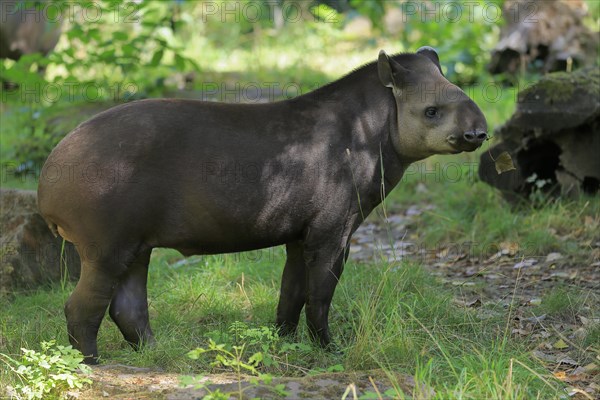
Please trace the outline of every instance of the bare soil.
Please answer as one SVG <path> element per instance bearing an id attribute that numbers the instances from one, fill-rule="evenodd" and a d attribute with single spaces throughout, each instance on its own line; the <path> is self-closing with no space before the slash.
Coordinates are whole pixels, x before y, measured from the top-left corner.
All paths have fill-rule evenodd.
<path id="1" fill-rule="evenodd" d="M 230 374 L 213 374 L 203 377 L 200 382 L 211 382 L 206 388 L 197 389 L 191 386 L 183 387 L 180 383 L 180 375 L 143 368 L 138 368 L 122 365 L 104 365 L 93 367 L 93 385 L 84 391 L 77 393 L 73 393 L 73 397 L 89 400 L 105 398 L 110 399 L 159 399 L 178 400 L 201 399 L 210 392 L 219 390 L 223 393 L 231 393 L 231 398 L 237 398 L 241 389 L 244 398 L 328 399 L 341 398 L 347 390 L 351 398 L 368 392 L 383 393 L 393 386 L 389 377 L 379 370 L 356 373 L 328 373 L 300 378 L 275 378 L 269 385 L 261 384 L 256 385 L 251 383 L 251 377 L 244 377 L 239 386 L 237 376 Z M 414 382 L 411 377 L 400 375 L 393 376 L 394 384 L 406 393 L 413 393 Z M 284 397 L 278 397 L 270 387 L 283 384 L 288 395 Z"/>

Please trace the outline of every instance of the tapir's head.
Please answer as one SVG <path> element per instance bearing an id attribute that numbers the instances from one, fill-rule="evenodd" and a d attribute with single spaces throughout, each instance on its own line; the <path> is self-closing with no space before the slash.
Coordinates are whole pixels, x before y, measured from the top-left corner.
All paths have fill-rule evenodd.
<path id="1" fill-rule="evenodd" d="M 397 126 L 391 134 L 395 150 L 403 157 L 414 160 L 424 158 L 434 154 L 450 154 L 476 150 L 487 138 L 487 125 L 485 117 L 477 105 L 459 88 L 451 83 L 443 76 L 437 53 L 431 47 L 422 47 L 414 54 L 404 54 L 394 58 L 389 57 L 384 51 L 380 52 L 378 62 L 378 72 L 381 83 L 391 89 L 396 102 L 397 114 Z"/>

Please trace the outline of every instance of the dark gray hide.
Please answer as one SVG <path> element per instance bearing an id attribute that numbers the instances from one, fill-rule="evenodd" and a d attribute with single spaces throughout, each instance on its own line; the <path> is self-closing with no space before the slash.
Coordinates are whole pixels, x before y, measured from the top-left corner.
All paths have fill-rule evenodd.
<path id="1" fill-rule="evenodd" d="M 381 52 L 378 62 L 366 65 L 335 82 L 298 98 L 269 104 L 229 104 L 184 100 L 156 99 L 128 103 L 103 112 L 76 128 L 53 150 L 43 168 L 38 189 L 40 209 L 50 228 L 77 246 L 82 262 L 81 278 L 65 307 L 71 342 L 95 363 L 97 355 L 96 333 L 107 308 L 126 339 L 134 346 L 154 340 L 149 324 L 146 293 L 147 268 L 151 250 L 156 247 L 174 248 L 186 255 L 237 252 L 286 244 L 287 254 L 276 321 L 283 334 L 294 332 L 304 306 L 310 331 L 323 347 L 330 344 L 327 313 L 346 258 L 351 235 L 365 218 L 395 186 L 410 163 L 436 153 L 453 153 L 476 150 L 486 137 L 487 126 L 482 112 L 461 90 L 443 78 L 435 51 L 426 47 L 415 54 L 403 54 L 390 57 Z M 435 96 L 420 96 L 423 86 L 440 92 Z"/>

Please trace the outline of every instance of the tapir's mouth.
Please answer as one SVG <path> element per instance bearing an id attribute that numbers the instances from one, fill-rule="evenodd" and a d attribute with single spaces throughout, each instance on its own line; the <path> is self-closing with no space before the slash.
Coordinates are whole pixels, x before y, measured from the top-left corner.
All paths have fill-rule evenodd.
<path id="1" fill-rule="evenodd" d="M 468 142 L 463 138 L 459 136 L 454 135 L 450 135 L 446 138 L 452 149 L 449 154 L 457 154 L 463 152 L 471 152 L 476 150 L 481 147 L 482 143 L 472 143 Z"/>

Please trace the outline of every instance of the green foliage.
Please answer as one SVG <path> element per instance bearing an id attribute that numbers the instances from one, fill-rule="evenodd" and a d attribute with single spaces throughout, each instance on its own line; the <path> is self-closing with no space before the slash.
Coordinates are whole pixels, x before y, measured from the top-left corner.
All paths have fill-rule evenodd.
<path id="1" fill-rule="evenodd" d="M 298 355 L 315 350 L 311 345 L 304 343 L 291 343 L 281 339 L 276 329 L 268 326 L 252 327 L 243 322 L 235 321 L 229 325 L 228 331 L 218 330 L 213 330 L 204 335 L 213 343 L 221 343 L 224 350 L 231 352 L 239 352 L 241 357 L 246 354 L 251 354 L 248 360 L 254 369 L 250 372 L 257 373 L 260 371 L 277 371 L 280 367 L 280 362 L 283 356 L 288 360 L 295 354 Z M 220 364 L 211 364 L 212 367 L 219 366 L 231 367 L 222 363 Z M 199 359 L 198 355 L 203 353 L 195 353 L 193 352 L 189 354 L 195 354 L 195 359 Z"/>
<path id="2" fill-rule="evenodd" d="M 413 398 L 431 398 L 434 391 L 434 398 L 488 398 L 503 399 L 550 398 L 557 393 L 557 388 L 537 378 L 539 366 L 531 367 L 524 348 L 500 332 L 508 317 L 495 306 L 486 319 L 471 310 L 458 310 L 451 302 L 451 293 L 441 288 L 430 275 L 421 269 L 409 264 L 369 267 L 367 273 L 361 274 L 362 288 L 345 289 L 340 298 L 348 299 L 349 304 L 344 302 L 342 319 L 352 325 L 353 337 L 346 351 L 345 366 L 347 370 L 382 368 L 387 371 L 410 370 L 416 382 Z M 356 266 L 351 265 L 350 270 L 355 270 Z M 336 314 L 342 312 L 336 308 Z"/>
<path id="3" fill-rule="evenodd" d="M 30 85 L 45 83 L 44 78 L 36 71 L 41 67 L 46 67 L 49 63 L 48 59 L 43 57 L 40 53 L 24 54 L 18 61 L 4 60 L 0 63 L 0 75 L 3 81 L 13 82 L 18 84 L 22 84 L 26 83 Z"/>
<path id="4" fill-rule="evenodd" d="M 109 82 L 114 82 L 116 76 L 123 85 L 123 95 L 151 89 L 155 80 L 174 69 L 182 71 L 189 67 L 198 68 L 194 61 L 183 54 L 183 42 L 175 37 L 171 23 L 173 2 L 146 2 L 134 3 L 124 0 L 115 0 L 99 3 L 94 0 L 86 0 L 78 5 L 84 10 L 91 3 L 95 7 L 99 7 L 102 17 L 95 21 L 76 19 L 66 34 L 69 40 L 70 46 L 60 51 L 52 53 L 55 61 L 65 67 L 68 75 L 63 78 L 76 77 L 80 81 L 96 81 L 101 77 Z"/>
<path id="5" fill-rule="evenodd" d="M 423 45 L 433 46 L 442 55 L 441 62 L 444 73 L 451 81 L 464 85 L 480 82 L 485 70 L 485 65 L 489 62 L 490 52 L 497 40 L 499 33 L 502 0 L 482 0 L 468 1 L 440 0 L 432 2 L 421 1 L 391 2 L 380 0 L 350 0 L 351 13 L 356 13 L 368 17 L 378 33 L 388 34 L 384 29 L 384 16 L 391 8 L 399 8 L 402 14 L 402 28 L 398 34 L 403 48 L 412 51 Z"/>
<path id="6" fill-rule="evenodd" d="M 197 64 L 184 54 L 183 41 L 174 36 L 172 16 L 173 3 L 152 1 L 139 3 L 122 0 L 101 1 L 85 0 L 74 3 L 67 0 L 57 0 L 56 5 L 68 15 L 63 31 L 68 44 L 57 48 L 46 57 L 36 54 L 25 55 L 18 62 L 4 61 L 1 65 L 0 73 L 4 79 L 19 85 L 48 83 L 35 71 L 41 67 L 48 68 L 53 83 L 68 83 L 72 85 L 86 83 L 95 86 L 76 92 L 76 97 L 122 100 L 142 95 L 155 89 L 169 73 L 175 69 L 181 71 L 187 68 L 198 69 Z"/>
<path id="7" fill-rule="evenodd" d="M 355 9 L 358 13 L 367 17 L 370 19 L 375 27 L 381 28 L 382 20 L 385 13 L 385 0 L 372 0 L 368 1 L 360 0 L 350 0 L 350 6 Z"/>
<path id="8" fill-rule="evenodd" d="M 248 374 L 254 377 L 249 379 L 250 385 L 266 388 L 274 394 L 280 396 L 286 396 L 285 385 L 281 384 L 272 385 L 273 378 L 270 374 L 260 373 L 260 365 L 271 366 L 277 362 L 274 355 L 279 339 L 277 332 L 271 327 L 249 328 L 245 323 L 237 322 L 230 326 L 229 331 L 230 337 L 241 343 L 236 345 L 230 343 L 218 343 L 209 338 L 208 347 L 199 347 L 187 353 L 189 359 L 196 360 L 208 353 L 213 354 L 215 360 L 211 363 L 212 367 L 222 367 L 232 370 L 236 374 L 239 390 L 235 393 L 224 393 L 219 390 L 210 391 L 210 381 L 202 381 L 202 376 L 186 376 L 181 378 L 181 384 L 185 386 L 190 385 L 204 389 L 209 393 L 204 399 L 228 399 L 232 396 L 243 398 L 244 389 L 242 382 Z M 280 351 L 288 351 L 294 347 L 282 346 Z M 253 352 L 258 347 L 259 351 Z"/>
<path id="9" fill-rule="evenodd" d="M 212 341 L 213 339 L 225 344 L 228 350 L 236 349 L 234 347 L 243 348 L 244 351 L 253 354 L 249 359 L 254 361 L 256 366 L 262 365 L 269 367 L 277 364 L 277 360 L 273 357 L 280 343 L 280 339 L 277 333 L 273 328 L 264 326 L 263 327 L 253 328 L 242 322 L 237 321 L 230 325 L 227 334 L 220 331 L 210 331 L 206 336 Z"/>
<path id="10" fill-rule="evenodd" d="M 587 347 L 587 350 L 595 352 L 600 357 L 600 323 L 596 323 L 587 329 L 583 342 L 583 345 Z"/>
<path id="11" fill-rule="evenodd" d="M 414 49 L 426 45 L 434 47 L 440 55 L 440 62 L 445 75 L 449 80 L 462 86 L 480 82 L 490 57 L 491 51 L 497 40 L 499 33 L 498 20 L 486 19 L 482 9 L 490 1 L 479 0 L 470 2 L 443 1 L 437 2 L 411 2 L 403 3 L 401 7 L 405 14 L 406 22 L 403 26 L 400 39 L 406 49 Z"/>
<path id="12" fill-rule="evenodd" d="M 18 399 L 58 399 L 67 398 L 66 392 L 70 389 L 79 389 L 88 384 L 92 384 L 90 379 L 79 375 L 79 372 L 90 373 L 91 369 L 82 363 L 83 357 L 81 353 L 70 346 L 57 345 L 54 340 L 41 343 L 41 351 L 37 352 L 33 350 L 22 348 L 23 355 L 21 360 L 15 360 L 4 354 L 0 355 L 6 359 L 12 371 L 21 381 L 8 389 L 11 395 Z"/>
<path id="13" fill-rule="evenodd" d="M 306 374 L 363 371 L 379 368 L 390 372 L 390 379 L 398 372 L 414 375 L 417 384 L 413 398 L 424 398 L 431 390 L 441 393 L 439 398 L 454 398 L 453 390 L 463 393 L 463 398 L 491 398 L 488 393 L 501 390 L 502 384 L 512 382 L 515 398 L 553 398 L 555 390 L 544 385 L 535 375 L 519 365 L 510 376 L 509 369 L 512 357 L 547 379 L 542 366 L 531 359 L 523 341 L 501 336 L 510 317 L 502 304 L 486 306 L 488 316 L 481 320 L 475 309 L 458 309 L 451 301 L 453 293 L 422 268 L 408 263 L 390 265 L 381 263 L 362 264 L 348 263 L 332 304 L 330 319 L 331 328 L 342 353 L 331 353 L 312 346 L 304 322 L 299 326 L 298 343 L 287 343 L 269 327 L 276 305 L 283 263 L 283 249 L 278 249 L 274 256 L 212 256 L 186 259 L 187 263 L 178 268 L 181 258 L 176 252 L 160 249 L 153 253 L 149 282 L 150 317 L 157 340 L 156 346 L 135 353 L 125 342 L 115 324 L 105 321 L 100 330 L 98 344 L 105 362 L 155 368 L 189 375 L 227 370 L 239 373 L 242 382 L 254 376 L 263 391 L 266 376 L 302 376 Z M 0 299 L 0 326 L 7 348 L 3 352 L 17 352 L 17 343 L 30 343 L 54 337 L 67 342 L 63 317 L 57 313 L 73 288 L 70 284 L 63 291 L 58 284 L 54 289 Z M 203 342 L 195 360 L 182 356 Z M 7 374 L 0 369 L 0 382 L 6 382 Z"/>

